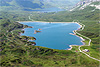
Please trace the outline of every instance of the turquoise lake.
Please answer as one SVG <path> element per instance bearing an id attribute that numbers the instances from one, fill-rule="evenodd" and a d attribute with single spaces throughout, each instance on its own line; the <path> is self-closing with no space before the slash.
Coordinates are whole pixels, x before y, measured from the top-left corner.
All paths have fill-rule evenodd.
<path id="1" fill-rule="evenodd" d="M 36 46 L 40 46 L 49 48 L 53 49 L 66 50 L 71 47 L 68 46 L 70 45 L 83 45 L 82 41 L 81 43 L 82 40 L 78 37 L 74 35 L 69 34 L 69 33 L 73 33 L 73 31 L 78 29 L 79 28 L 81 27 L 77 24 L 75 23 L 47 23 L 43 22 L 45 23 L 41 22 L 21 22 L 19 23 L 26 25 L 34 27 L 32 28 L 25 28 L 24 30 L 25 32 L 20 35 L 22 35 L 34 37 L 37 39 L 33 42 L 36 42 Z M 39 30 L 37 29 L 41 29 L 41 32 L 34 34 L 34 30 Z"/>

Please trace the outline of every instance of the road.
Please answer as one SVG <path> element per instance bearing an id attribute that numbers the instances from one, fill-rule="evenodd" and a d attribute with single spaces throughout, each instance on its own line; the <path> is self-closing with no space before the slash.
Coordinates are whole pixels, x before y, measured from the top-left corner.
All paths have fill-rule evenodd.
<path id="1" fill-rule="evenodd" d="M 32 20 L 30 16 L 32 15 L 31 13 L 29 17 L 28 15 L 29 20 L 34 21 L 33 18 Z"/>
<path id="2" fill-rule="evenodd" d="M 75 30 L 74 32 L 79 35 L 89 40 L 89 41 L 88 45 L 82 45 L 78 47 L 80 48 L 78 48 L 80 52 L 84 54 L 90 58 L 96 60 L 100 62 L 100 60 L 93 57 L 92 57 L 84 52 L 80 49 L 82 46 L 90 46 L 91 44 L 92 39 L 91 41 L 91 39 L 87 37 L 82 35 Z M 82 31 L 85 27 L 85 25 L 81 23 L 78 23 L 82 25 L 82 29 L 79 31 Z"/>
<path id="3" fill-rule="evenodd" d="M 89 41 L 88 45 L 83 45 L 78 47 L 80 48 L 78 48 L 80 52 L 84 54 L 90 58 L 95 60 L 100 61 L 100 60 L 92 57 L 84 52 L 80 49 L 82 46 L 90 46 L 91 44 L 92 39 L 91 41 L 91 39 L 85 36 L 84 36 L 77 32 L 77 30 L 75 30 L 74 33 L 75 33 L 89 40 Z M 84 30 L 85 26 L 85 25 L 79 22 L 76 22 L 81 25 L 82 25 L 82 28 L 80 28 L 80 31 Z M 30 17 L 29 15 L 29 19 L 33 21 L 34 20 L 30 18 Z M 73 20 L 73 22 L 74 22 L 74 21 Z"/>

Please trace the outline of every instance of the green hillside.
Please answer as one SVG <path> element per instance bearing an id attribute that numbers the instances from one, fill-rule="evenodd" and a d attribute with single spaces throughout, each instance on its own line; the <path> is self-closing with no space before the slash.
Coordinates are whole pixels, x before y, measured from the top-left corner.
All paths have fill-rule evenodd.
<path id="1" fill-rule="evenodd" d="M 85 24 L 89 25 L 87 24 L 89 24 L 93 25 L 92 24 L 94 25 L 90 28 L 93 28 L 94 30 L 95 31 L 91 30 L 88 30 L 87 28 L 87 33 L 83 33 L 81 34 L 86 34 L 90 32 L 91 32 L 92 35 L 93 32 L 93 37 L 98 37 L 96 38 L 92 38 L 97 40 L 94 41 L 97 41 L 95 42 L 99 44 L 99 40 L 98 42 L 99 38 L 98 40 L 99 34 L 99 24 L 98 23 L 100 19 L 99 12 L 100 12 L 99 9 L 96 9 L 95 8 L 95 7 L 87 6 L 85 9 L 81 10 L 67 11 L 60 12 L 56 13 L 52 12 L 53 13 L 42 13 L 35 15 L 31 15 L 31 19 L 33 19 L 39 21 L 46 21 L 55 22 L 53 21 L 58 22 L 56 21 L 61 22 L 63 22 L 67 21 L 65 22 L 72 21 L 77 21 L 77 20 L 84 23 L 85 21 Z M 91 10 L 95 10 L 94 9 L 96 10 L 94 11 Z M 91 35 L 89 36 L 92 37 Z"/>
<path id="2" fill-rule="evenodd" d="M 78 32 L 85 36 L 86 36 L 92 39 L 92 41 L 91 46 L 86 47 L 88 46 L 81 47 L 82 50 L 87 49 L 91 50 L 92 52 L 89 53 L 91 56 L 96 58 L 100 59 L 99 56 L 100 56 L 99 52 L 100 48 L 100 43 L 99 45 L 100 41 L 99 33 L 100 33 L 99 31 L 100 29 L 99 25 L 100 27 L 100 18 L 99 13 L 100 15 L 99 11 L 100 13 L 99 9 L 97 9 L 94 7 L 88 6 L 86 7 L 82 10 L 79 10 L 77 9 L 73 11 L 67 12 L 69 11 L 66 11 L 55 13 L 54 12 L 50 13 L 41 13 L 36 15 L 34 14 L 35 15 L 30 15 L 31 17 L 31 19 L 39 21 L 43 21 L 56 22 L 68 22 L 72 21 L 70 22 L 74 21 L 79 22 L 85 24 L 85 29 L 82 31 L 76 31 Z M 88 45 L 88 41 L 87 38 L 85 42 L 86 44 L 87 45 Z M 73 47 L 74 51 L 79 49 L 77 48 L 79 47 L 75 47 L 74 49 Z M 98 5 L 96 3 L 98 2 L 95 2 L 91 4 L 95 4 Z"/>
<path id="3" fill-rule="evenodd" d="M 31 45 L 36 43 L 34 42 L 30 42 L 27 40 L 31 39 L 35 39 L 34 37 L 32 38 L 33 37 L 20 36 L 19 33 L 23 33 L 24 32 L 20 30 L 23 28 L 27 27 L 29 26 L 25 26 L 14 21 L 14 19 L 17 20 L 18 18 L 23 20 L 22 18 L 24 18 L 24 20 L 28 20 L 27 19 L 27 18 L 25 19 L 23 15 L 24 14 L 19 14 L 21 15 L 22 15 L 21 18 L 18 16 L 18 14 L 10 13 L 6 13 L 2 12 L 0 20 L 0 26 L 1 30 L 0 37 L 1 41 L 0 42 L 1 43 L 0 46 L 1 47 L 0 50 L 0 55 L 1 53 L 0 58 L 1 58 L 0 65 L 0 66 L 4 67 L 2 66 L 12 67 L 10 66 L 19 67 L 17 66 L 21 67 L 32 66 L 41 67 L 45 67 L 49 66 L 51 67 L 55 66 L 56 67 L 58 66 L 63 67 L 67 66 L 72 67 L 76 66 L 77 67 L 95 67 L 93 66 L 97 67 L 99 66 L 99 62 L 89 58 L 85 55 L 79 52 L 72 51 L 66 50 L 58 50 L 46 48 L 37 46 L 35 46 Z"/>
<path id="4" fill-rule="evenodd" d="M 8 1 L 4 0 L 1 0 L 0 3 L 1 4 L 0 7 L 1 9 L 0 10 L 2 11 L 15 10 L 17 9 L 19 12 L 19 10 L 30 9 L 41 9 L 43 5 L 41 4 L 35 3 L 31 1 L 33 0 L 12 0 Z"/>
<path id="5" fill-rule="evenodd" d="M 79 2 L 79 0 L 78 1 L 76 0 L 77 1 L 69 0 L 71 1 L 61 0 L 62 1 L 54 0 L 0 0 L 0 11 L 4 11 L 2 10 L 6 11 L 10 10 L 8 11 L 15 10 L 17 9 L 18 11 L 21 10 L 26 10 L 24 9 L 31 10 L 41 9 L 45 8 L 56 7 L 64 9 L 70 8 L 74 6 L 75 4 Z"/>
<path id="6" fill-rule="evenodd" d="M 91 51 L 87 53 L 89 54 L 89 55 L 95 58 L 100 60 L 100 46 L 99 42 L 100 36 L 99 38 L 99 33 L 100 27 L 99 29 L 100 24 L 99 19 L 100 21 L 99 10 L 94 7 L 91 7 L 89 6 L 83 10 L 77 10 L 69 12 L 70 11 L 66 11 L 55 13 L 56 12 L 48 13 L 37 13 L 33 12 L 19 11 L 14 11 L 8 12 L 4 11 L 0 11 L 0 66 L 3 67 L 99 67 L 99 61 L 97 61 L 88 57 L 82 53 L 80 51 L 79 53 L 78 47 L 79 46 L 74 46 L 72 50 L 59 50 L 46 48 L 38 46 L 32 46 L 35 45 L 35 42 L 29 42 L 30 39 L 34 40 L 37 39 L 33 37 L 21 36 L 20 37 L 20 33 L 24 33 L 24 31 L 20 29 L 22 29 L 27 27 L 31 28 L 31 27 L 24 25 L 20 24 L 17 22 L 15 21 L 32 21 L 28 18 L 30 15 L 31 19 L 41 21 L 47 21 L 54 22 L 52 21 L 61 22 L 76 21 L 85 24 L 85 27 L 83 31 L 76 31 L 78 32 L 85 36 L 86 36 L 92 39 L 91 46 L 82 46 L 81 49 L 81 50 L 88 49 Z M 13 4 L 12 1 L 13 0 L 7 0 L 10 4 Z M 85 41 L 86 45 L 88 45 L 88 40 L 86 39 Z M 25 8 L 28 8 L 30 6 L 25 6 Z M 14 0 L 13 2 L 16 4 L 17 4 Z M 76 50 L 78 50 L 78 51 L 77 53 Z M 18 8 L 22 9 L 20 7 Z M 96 11 L 91 11 L 94 10 Z M 30 1 L 32 0 L 28 0 Z M 18 4 L 17 6 L 19 6 Z M 23 5 L 19 5 L 21 6 Z"/>

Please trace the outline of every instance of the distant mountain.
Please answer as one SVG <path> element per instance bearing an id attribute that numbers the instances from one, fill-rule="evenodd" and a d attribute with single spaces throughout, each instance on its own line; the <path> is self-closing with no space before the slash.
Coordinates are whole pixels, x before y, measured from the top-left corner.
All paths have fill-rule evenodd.
<path id="1" fill-rule="evenodd" d="M 78 3 L 75 5 L 82 5 L 93 2 L 100 2 L 100 0 L 83 0 Z"/>
<path id="2" fill-rule="evenodd" d="M 42 8 L 43 3 L 42 5 L 42 3 L 38 4 L 40 3 L 34 3 L 33 0 L 0 0 L 0 4 L 1 8 L 4 7 L 4 8 L 13 9 L 17 9 L 15 8 L 22 9 L 31 9 Z"/>
<path id="3" fill-rule="evenodd" d="M 48 4 L 52 6 L 57 7 L 64 9 L 67 9 L 72 7 L 81 0 L 41 0 L 45 3 L 43 4 Z"/>
<path id="4" fill-rule="evenodd" d="M 0 0 L 0 10 L 16 10 L 16 9 L 18 10 L 31 9 L 29 10 L 40 9 L 52 7 L 56 7 L 64 9 L 68 9 L 73 7 L 74 5 L 80 1 L 81 0 Z"/>
<path id="5" fill-rule="evenodd" d="M 78 10 L 82 10 L 88 7 L 90 8 L 88 9 L 93 9 L 93 10 L 98 9 L 100 9 L 100 0 L 83 0 L 79 2 L 69 11 Z M 94 9 L 94 8 L 95 8 L 96 9 Z"/>

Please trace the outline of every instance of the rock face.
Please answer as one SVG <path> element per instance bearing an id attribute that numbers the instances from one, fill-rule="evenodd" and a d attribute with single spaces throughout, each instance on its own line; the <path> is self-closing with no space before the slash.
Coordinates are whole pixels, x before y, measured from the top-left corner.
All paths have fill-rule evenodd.
<path id="1" fill-rule="evenodd" d="M 84 0 L 79 2 L 69 11 L 77 10 L 81 10 L 87 7 L 88 6 L 95 7 L 96 9 L 100 9 L 100 3 L 99 5 L 100 1 L 100 0 Z M 95 4 L 91 5 L 91 3 L 94 3 L 92 2 L 97 2 L 99 4 L 96 4 L 94 5 Z"/>
<path id="2" fill-rule="evenodd" d="M 95 2 L 100 1 L 100 0 L 85 0 L 81 1 L 75 5 L 83 5 L 87 3 Z"/>

